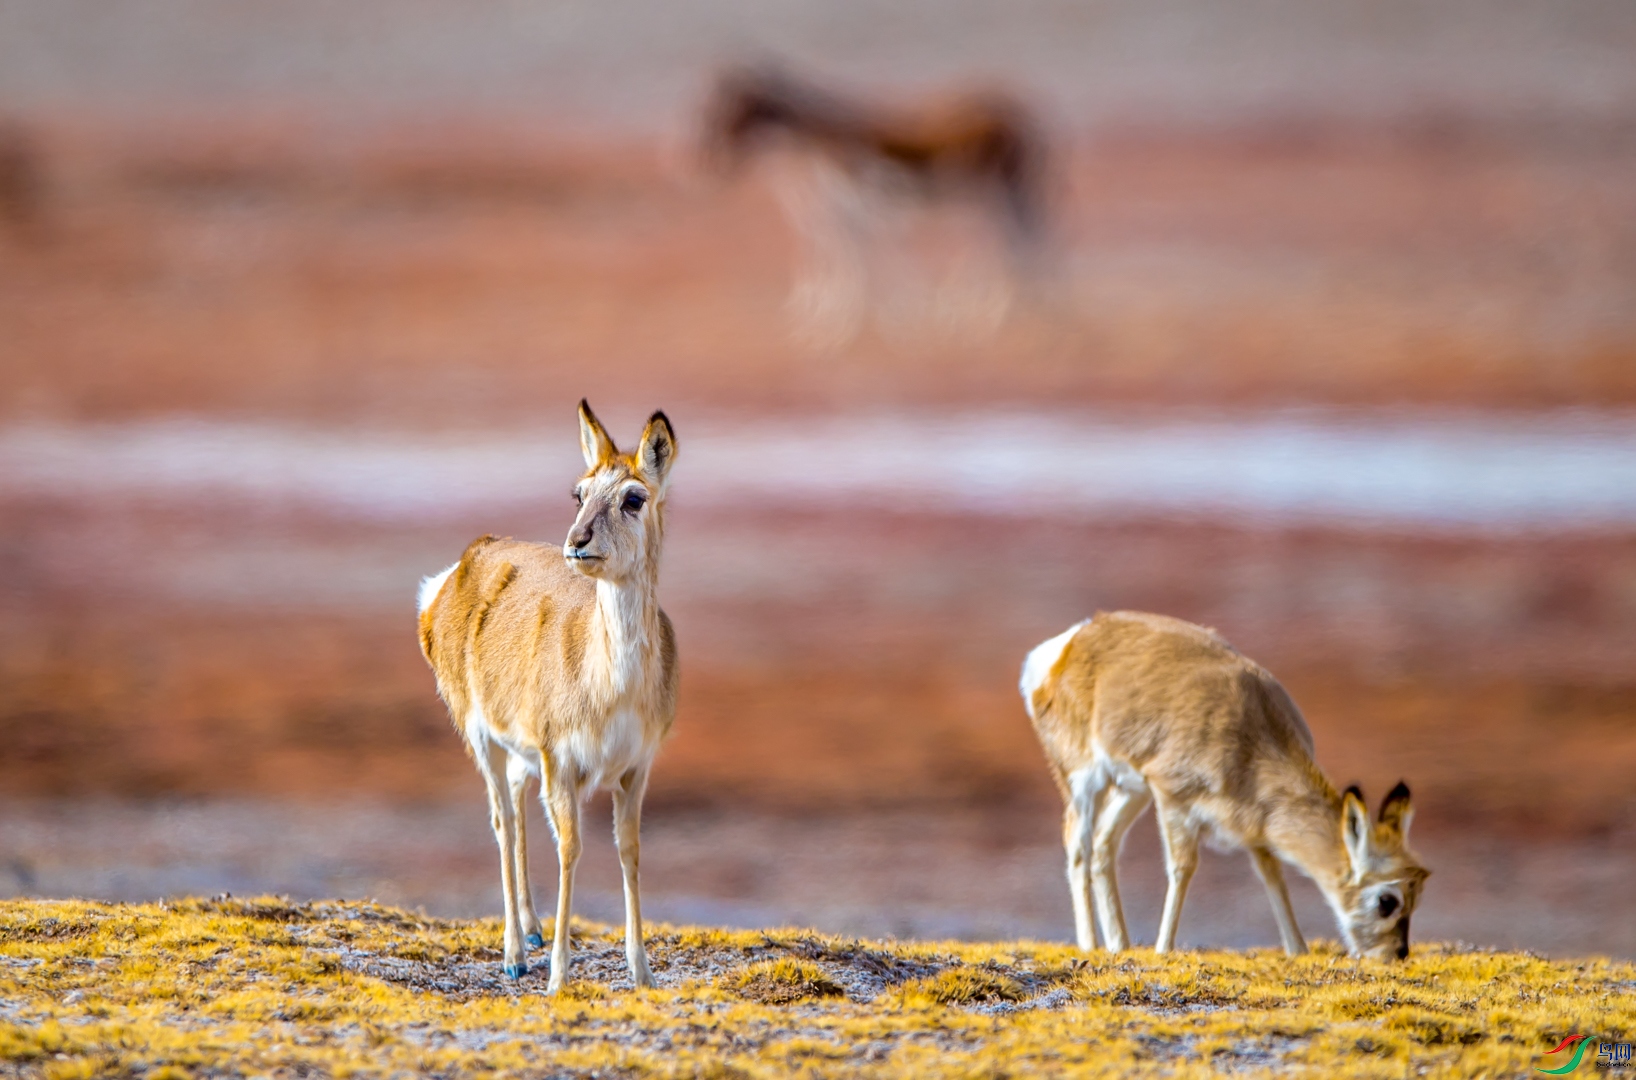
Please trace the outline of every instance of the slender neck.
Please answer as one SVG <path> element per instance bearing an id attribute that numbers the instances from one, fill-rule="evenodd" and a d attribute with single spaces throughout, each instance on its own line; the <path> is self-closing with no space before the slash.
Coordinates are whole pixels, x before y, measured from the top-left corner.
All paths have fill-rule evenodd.
<path id="1" fill-rule="evenodd" d="M 1304 762 L 1293 770 L 1290 797 L 1283 801 L 1283 807 L 1268 819 L 1265 835 L 1275 852 L 1298 867 L 1317 884 L 1332 908 L 1338 909 L 1340 891 L 1351 871 L 1350 859 L 1341 838 L 1341 797 L 1311 762 Z"/>
<path id="2" fill-rule="evenodd" d="M 640 569 L 630 577 L 618 582 L 600 578 L 596 583 L 596 603 L 593 616 L 592 639 L 601 648 L 611 689 L 616 694 L 623 693 L 642 681 L 650 665 L 648 661 L 657 656 L 660 631 L 657 596 L 658 556 L 662 531 L 662 507 L 656 507 L 652 519 L 653 526 Z"/>

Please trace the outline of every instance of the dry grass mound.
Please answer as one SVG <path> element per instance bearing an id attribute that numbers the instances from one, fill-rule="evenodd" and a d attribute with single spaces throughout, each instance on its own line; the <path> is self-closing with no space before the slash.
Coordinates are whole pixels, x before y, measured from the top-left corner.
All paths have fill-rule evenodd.
<path id="1" fill-rule="evenodd" d="M 1403 965 L 1357 962 L 1326 943 L 1298 960 L 1272 951 L 1088 954 L 1057 944 L 870 943 L 794 931 L 762 933 L 655 927 L 648 946 L 660 989 L 638 993 L 629 986 L 619 931 L 589 924 L 575 926 L 575 981 L 565 995 L 545 997 L 545 964 L 516 981 L 500 975 L 499 922 L 439 920 L 366 903 L 221 900 L 122 906 L 76 901 L 0 901 L 0 1078 L 251 1076 L 854 1077 L 1295 1075 L 1361 1078 L 1527 1076 L 1568 1033 L 1627 1043 L 1636 1031 L 1636 966 L 1604 960 L 1560 961 L 1461 946 L 1424 945 Z"/>
<path id="2" fill-rule="evenodd" d="M 816 998 L 843 996 L 845 992 L 842 986 L 829 977 L 822 969 L 809 962 L 788 958 L 755 963 L 743 970 L 731 983 L 741 997 L 767 1005 L 783 1005 Z"/>
<path id="3" fill-rule="evenodd" d="M 994 971 L 979 968 L 957 967 L 943 972 L 936 976 L 911 982 L 904 986 L 904 1000 L 911 1001 L 918 999 L 940 1005 L 959 1005 L 990 1004 L 1022 1001 L 1028 995 L 1022 983 Z"/>

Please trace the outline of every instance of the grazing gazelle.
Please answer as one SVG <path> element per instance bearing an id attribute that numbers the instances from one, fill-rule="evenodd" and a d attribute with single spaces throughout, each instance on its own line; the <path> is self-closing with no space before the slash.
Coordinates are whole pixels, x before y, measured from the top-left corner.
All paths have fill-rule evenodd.
<path id="1" fill-rule="evenodd" d="M 1007 95 L 991 92 L 966 94 L 905 111 L 837 97 L 770 69 L 741 69 L 722 76 L 706 111 L 704 137 L 707 157 L 728 171 L 754 153 L 776 144 L 796 153 L 806 167 L 786 173 L 780 191 L 786 212 L 805 249 L 802 274 L 791 296 L 791 308 L 807 327 L 840 343 L 857 329 L 864 304 L 873 291 L 869 264 L 885 245 L 876 236 L 889 204 L 931 206 L 965 198 L 1001 231 L 1016 269 L 1031 277 L 1044 263 L 1043 150 L 1039 127 L 1025 107 Z"/>
<path id="2" fill-rule="evenodd" d="M 599 786 L 611 787 L 626 906 L 626 956 L 635 986 L 654 986 L 643 943 L 638 876 L 640 812 L 651 764 L 674 719 L 678 668 L 673 628 L 656 598 L 667 480 L 677 455 L 676 437 L 664 413 L 653 413 L 634 452 L 621 453 L 584 401 L 579 406 L 580 439 L 587 469 L 572 491 L 580 509 L 563 547 L 483 537 L 473 542 L 455 565 L 421 583 L 419 638 L 453 722 L 487 784 L 504 894 L 504 971 L 514 977 L 526 973 L 525 947 L 544 944 L 529 885 L 524 825 L 525 791 L 530 776 L 541 778 L 541 798 L 557 839 L 560 873 L 548 992 L 560 990 L 567 974 L 574 873 L 581 852 L 580 809 L 585 794 Z"/>
<path id="3" fill-rule="evenodd" d="M 1314 762 L 1312 735 L 1293 701 L 1278 681 L 1209 629 L 1164 616 L 1132 612 L 1101 613 L 1036 647 L 1024 662 L 1020 690 L 1065 801 L 1064 840 L 1079 947 L 1094 949 L 1091 894 L 1105 945 L 1116 952 L 1129 946 L 1114 867 L 1125 832 L 1151 800 L 1155 805 L 1166 857 L 1168 888 L 1156 950 L 1170 951 L 1201 838 L 1248 849 L 1270 899 L 1285 951 L 1294 956 L 1306 950 L 1290 904 L 1279 861 L 1289 861 L 1313 879 L 1330 905 L 1351 953 L 1382 959 L 1406 957 L 1411 916 L 1428 873 L 1405 846 L 1411 813 L 1409 789 L 1400 782 L 1386 798 L 1374 823 L 1357 788 L 1339 794 Z"/>

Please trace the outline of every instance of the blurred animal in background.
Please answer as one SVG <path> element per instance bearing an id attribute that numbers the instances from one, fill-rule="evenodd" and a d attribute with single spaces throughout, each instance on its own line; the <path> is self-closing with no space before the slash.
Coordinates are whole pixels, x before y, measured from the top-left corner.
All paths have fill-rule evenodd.
<path id="1" fill-rule="evenodd" d="M 559 884 L 548 992 L 560 991 L 567 977 L 574 874 L 581 851 L 580 812 L 585 795 L 601 786 L 612 790 L 616 840 L 623 871 L 628 966 L 636 987 L 654 986 L 644 946 L 638 877 L 641 807 L 652 763 L 674 719 L 678 671 L 674 631 L 656 596 L 668 477 L 677 455 L 676 437 L 664 413 L 653 413 L 634 452 L 621 453 L 584 400 L 579 407 L 581 445 L 587 469 L 572 491 L 579 511 L 563 547 L 483 537 L 470 544 L 458 563 L 421 583 L 419 606 L 420 643 L 454 722 L 487 785 L 504 891 L 504 971 L 515 978 L 526 973 L 525 947 L 544 945 L 529 883 L 524 818 L 526 786 L 531 777 L 541 779 L 541 796 L 558 845 Z"/>
<path id="2" fill-rule="evenodd" d="M 42 220 L 45 191 L 45 183 L 42 154 L 32 132 L 18 122 L 0 122 L 0 228 L 20 237 L 35 236 Z"/>
<path id="3" fill-rule="evenodd" d="M 1174 947 L 1180 910 L 1197 861 L 1200 838 L 1248 849 L 1270 899 L 1286 953 L 1305 953 L 1279 862 L 1290 861 L 1313 879 L 1330 905 L 1352 954 L 1384 959 L 1407 957 L 1410 920 L 1428 873 L 1405 845 L 1412 813 L 1409 789 L 1400 782 L 1384 801 L 1373 824 L 1357 788 L 1338 794 L 1313 761 L 1313 737 L 1293 700 L 1272 675 L 1243 656 L 1211 630 L 1172 618 L 1135 612 L 1101 613 L 1036 647 L 1025 660 L 1019 688 L 1065 802 L 1064 841 L 1079 947 L 1094 949 L 1091 893 L 1105 946 L 1116 952 L 1130 945 L 1117 888 L 1116 859 L 1126 831 L 1151 801 L 1156 809 L 1170 879 L 1155 951 L 1166 952 Z"/>
<path id="4" fill-rule="evenodd" d="M 704 138 L 706 158 L 725 174 L 734 172 L 753 156 L 778 154 L 785 161 L 777 191 L 802 247 L 801 263 L 789 303 L 799 334 L 813 345 L 845 344 L 860 330 L 872 301 L 899 284 L 882 267 L 896 258 L 901 278 L 903 244 L 896 228 L 911 211 L 973 208 L 998 238 L 1015 281 L 1000 281 L 985 300 L 956 297 L 988 310 L 970 313 L 993 326 L 1005 317 L 1015 282 L 1037 282 L 1049 259 L 1045 198 L 1045 147 L 1039 123 L 1018 100 L 998 92 L 970 93 L 901 110 L 836 96 L 770 68 L 744 68 L 722 75 L 705 111 Z"/>

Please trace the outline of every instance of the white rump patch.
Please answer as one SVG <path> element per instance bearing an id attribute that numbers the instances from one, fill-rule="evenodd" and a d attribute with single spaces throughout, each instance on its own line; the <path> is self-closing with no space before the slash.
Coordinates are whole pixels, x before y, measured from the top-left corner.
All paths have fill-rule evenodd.
<path id="1" fill-rule="evenodd" d="M 1031 718 L 1033 717 L 1033 699 L 1035 694 L 1043 685 L 1074 636 L 1089 620 L 1082 620 L 1061 633 L 1047 640 L 1028 653 L 1022 668 L 1019 689 Z"/>
<path id="2" fill-rule="evenodd" d="M 451 565 L 439 573 L 422 579 L 419 587 L 417 613 L 424 613 L 435 600 L 448 577 L 458 567 L 457 563 Z"/>

